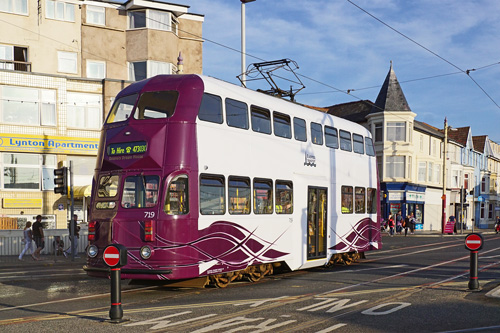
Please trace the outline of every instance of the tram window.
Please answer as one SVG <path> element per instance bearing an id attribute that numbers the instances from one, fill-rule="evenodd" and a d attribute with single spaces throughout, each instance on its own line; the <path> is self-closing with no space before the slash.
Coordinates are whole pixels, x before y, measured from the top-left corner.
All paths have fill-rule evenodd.
<path id="1" fill-rule="evenodd" d="M 375 156 L 375 150 L 374 152 L 373 142 L 371 138 L 365 137 L 365 150 L 367 155 L 371 156 Z"/>
<path id="2" fill-rule="evenodd" d="M 367 213 L 370 214 L 375 214 L 377 211 L 377 190 L 374 188 L 367 188 Z"/>
<path id="3" fill-rule="evenodd" d="M 136 176 L 130 176 L 125 179 L 122 196 L 121 206 L 124 208 L 139 208 L 152 207 L 156 205 L 158 199 L 159 177 L 157 176 L 148 176 L 138 175 Z"/>
<path id="4" fill-rule="evenodd" d="M 176 105 L 178 98 L 178 91 L 155 91 L 153 92 L 146 92 L 141 94 L 134 116 L 135 119 L 150 119 L 167 118 L 171 117 L 174 113 Z"/>
<path id="5" fill-rule="evenodd" d="M 215 175 L 200 175 L 200 213 L 203 215 L 221 215 L 225 214 L 225 181 L 223 176 Z"/>
<path id="6" fill-rule="evenodd" d="M 365 213 L 365 205 L 366 201 L 365 196 L 365 188 L 363 187 L 355 187 L 355 213 Z"/>
<path id="7" fill-rule="evenodd" d="M 273 210 L 273 187 L 272 180 L 268 179 L 254 179 L 253 185 L 254 191 L 253 189 L 254 201 L 254 214 L 272 214 Z"/>
<path id="8" fill-rule="evenodd" d="M 222 101 L 220 97 L 212 94 L 204 93 L 202 99 L 200 107 L 198 114 L 198 118 L 201 120 L 210 122 L 215 123 L 222 124 L 223 120 L 222 107 Z"/>
<path id="9" fill-rule="evenodd" d="M 114 123 L 123 121 L 127 120 L 130 116 L 138 96 L 138 94 L 134 94 L 122 97 L 116 101 L 115 101 L 107 119 L 106 123 Z"/>
<path id="10" fill-rule="evenodd" d="M 345 130 L 340 130 L 340 149 L 347 151 L 352 151 L 352 147 L 351 136 L 350 132 L 344 131 Z"/>
<path id="11" fill-rule="evenodd" d="M 353 213 L 353 187 L 351 186 L 342 186 L 341 189 L 341 210 L 342 214 L 349 214 Z"/>
<path id="12" fill-rule="evenodd" d="M 299 141 L 306 142 L 307 140 L 306 123 L 304 119 L 298 118 L 294 118 L 294 135 L 295 139 Z"/>
<path id="13" fill-rule="evenodd" d="M 275 210 L 277 214 L 293 214 L 293 183 L 290 181 L 276 180 L 275 188 L 276 196 L 276 201 Z"/>
<path id="14" fill-rule="evenodd" d="M 274 133 L 276 136 L 290 139 L 291 137 L 291 123 L 290 116 L 282 113 L 274 112 L 273 114 L 274 122 L 273 120 Z"/>
<path id="15" fill-rule="evenodd" d="M 187 175 L 181 175 L 176 177 L 170 182 L 168 186 L 164 209 L 167 215 L 184 215 L 189 213 L 188 179 Z"/>
<path id="16" fill-rule="evenodd" d="M 228 210 L 230 214 L 250 214 L 251 206 L 251 193 L 250 178 L 231 176 L 228 179 Z"/>
<path id="17" fill-rule="evenodd" d="M 337 129 L 333 127 L 327 126 L 325 126 L 325 142 L 326 146 L 332 148 L 337 149 L 339 148 L 338 135 Z"/>
<path id="18" fill-rule="evenodd" d="M 252 130 L 256 132 L 267 134 L 271 134 L 271 125 L 270 112 L 269 110 L 252 105 L 251 108 L 251 118 Z"/>
<path id="19" fill-rule="evenodd" d="M 249 129 L 248 116 L 248 109 L 247 104 L 242 102 L 227 98 L 225 101 L 226 117 L 227 125 L 233 127 L 245 129 Z"/>
<path id="20" fill-rule="evenodd" d="M 111 197 L 115 197 L 117 193 L 118 187 L 119 179 L 118 175 L 106 175 L 100 177 L 99 182 L 97 193 L 98 197 L 102 197 L 100 198 L 107 197 L 105 198 Z"/>
<path id="21" fill-rule="evenodd" d="M 364 154 L 364 143 L 363 136 L 362 136 L 358 134 L 353 134 L 353 151 L 356 153 Z"/>
<path id="22" fill-rule="evenodd" d="M 311 125 L 311 141 L 315 144 L 319 145 L 323 145 L 323 134 L 322 125 L 317 123 L 312 122 Z"/>

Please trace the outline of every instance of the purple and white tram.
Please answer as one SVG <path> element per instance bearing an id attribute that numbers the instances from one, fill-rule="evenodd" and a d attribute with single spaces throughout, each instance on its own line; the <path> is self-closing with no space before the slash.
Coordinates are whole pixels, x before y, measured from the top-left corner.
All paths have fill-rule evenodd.
<path id="1" fill-rule="evenodd" d="M 234 279 L 246 278 L 255 281 L 279 267 L 295 270 L 341 262 L 347 264 L 369 251 L 381 248 L 378 184 L 375 156 L 370 131 L 356 123 L 209 77 L 196 75 L 161 75 L 132 84 L 118 94 L 102 130 L 97 166 L 93 181 L 86 271 L 93 276 L 109 276 L 102 258 L 103 248 L 112 243 L 123 244 L 128 250 L 128 264 L 122 268 L 122 278 L 182 281 L 193 281 L 202 286 L 211 283 L 222 288 Z"/>

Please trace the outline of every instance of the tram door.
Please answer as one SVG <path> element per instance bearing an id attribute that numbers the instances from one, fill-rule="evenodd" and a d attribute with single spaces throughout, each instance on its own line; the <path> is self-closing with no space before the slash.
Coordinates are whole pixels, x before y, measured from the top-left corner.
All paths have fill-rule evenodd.
<path id="1" fill-rule="evenodd" d="M 308 187 L 308 204 L 307 208 L 308 228 L 307 232 L 308 234 L 308 248 L 307 259 L 325 258 L 326 254 L 326 236 L 327 214 L 327 188 Z"/>

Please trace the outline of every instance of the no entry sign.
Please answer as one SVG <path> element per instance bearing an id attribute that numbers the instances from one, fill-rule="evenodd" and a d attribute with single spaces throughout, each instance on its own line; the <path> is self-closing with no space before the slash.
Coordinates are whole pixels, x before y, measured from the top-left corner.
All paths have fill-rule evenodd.
<path id="1" fill-rule="evenodd" d="M 482 235 L 476 233 L 472 233 L 472 234 L 467 235 L 465 239 L 465 248 L 471 251 L 476 251 L 481 249 L 483 245 L 483 239 Z"/>
<path id="2" fill-rule="evenodd" d="M 103 259 L 106 265 L 110 267 L 120 267 L 126 265 L 127 261 L 127 250 L 123 245 L 119 244 L 113 244 L 106 247 L 103 253 Z"/>

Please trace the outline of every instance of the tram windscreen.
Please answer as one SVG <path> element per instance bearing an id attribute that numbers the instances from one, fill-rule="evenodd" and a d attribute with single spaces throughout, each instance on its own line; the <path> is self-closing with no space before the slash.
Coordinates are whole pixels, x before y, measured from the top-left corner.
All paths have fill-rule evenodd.
<path id="1" fill-rule="evenodd" d="M 135 119 L 148 119 L 167 118 L 171 117 L 174 113 L 178 97 L 178 91 L 156 91 L 154 92 L 146 92 L 141 95 L 134 116 Z"/>
<path id="2" fill-rule="evenodd" d="M 138 175 L 136 176 L 130 176 L 126 178 L 124 182 L 121 206 L 124 208 L 139 208 L 152 207 L 156 205 L 158 198 L 159 180 L 159 176 L 148 176 Z"/>

